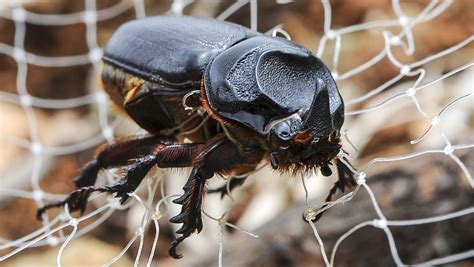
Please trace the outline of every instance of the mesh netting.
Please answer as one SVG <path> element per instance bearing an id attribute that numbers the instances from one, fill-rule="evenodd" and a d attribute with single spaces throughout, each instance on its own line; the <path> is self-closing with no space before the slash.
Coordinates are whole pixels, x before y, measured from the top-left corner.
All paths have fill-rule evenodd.
<path id="1" fill-rule="evenodd" d="M 437 25 L 434 21 L 454 7 L 453 1 L 427 1 L 421 10 L 411 8 L 410 3 L 402 6 L 398 0 L 391 1 L 389 17 L 378 16 L 376 11 L 362 23 L 334 26 L 334 21 L 340 23 L 342 14 L 335 13 L 331 8 L 341 10 L 340 4 L 331 5 L 330 0 L 312 3 L 323 18 L 322 28 L 314 28 L 321 39 L 312 41 L 316 54 L 327 62 L 346 102 L 346 122 L 343 129 L 344 146 L 355 167 L 357 187 L 322 208 L 321 197 L 327 193 L 328 185 L 314 184 L 324 179 L 315 173 L 316 178 L 302 178 L 303 184 L 292 181 L 289 187 L 305 205 L 297 211 L 311 217 L 327 209 L 338 209 L 343 202 L 348 207 L 363 190 L 368 194 L 375 217 L 354 224 L 328 246 L 323 235 L 319 235 L 319 224 L 310 222 L 308 227 L 314 235 L 313 242 L 319 244 L 318 263 L 333 266 L 338 258 L 338 250 L 351 235 L 369 226 L 382 230 L 388 242 L 377 246 L 388 246 L 391 257 L 396 265 L 417 264 L 427 265 L 446 264 L 474 257 L 474 249 L 464 249 L 426 258 L 416 262 L 407 262 L 398 252 L 406 243 L 396 242 L 393 232 L 394 228 L 429 224 L 446 223 L 457 218 L 472 219 L 472 189 L 474 182 L 472 175 L 472 158 L 464 157 L 474 146 L 472 138 L 472 94 L 473 82 L 472 33 L 457 38 L 456 42 L 448 42 L 434 50 L 418 52 L 424 41 L 430 42 L 423 32 Z M 64 199 L 68 190 L 58 192 L 45 185 L 43 179 L 52 165 L 62 163 L 57 158 L 89 151 L 83 163 L 91 158 L 90 150 L 105 142 L 113 142 L 115 136 L 142 132 L 111 111 L 107 97 L 95 80 L 100 66 L 102 46 L 98 40 L 98 25 L 131 12 L 137 19 L 152 14 L 207 14 L 221 20 L 245 18 L 246 23 L 251 29 L 291 38 L 295 25 L 280 24 L 260 29 L 260 21 L 265 19 L 259 10 L 267 5 L 256 1 L 244 0 L 222 4 L 175 0 L 149 13 L 143 0 L 123 1 L 99 7 L 100 0 L 85 0 L 83 10 L 60 14 L 46 14 L 32 11 L 20 2 L 0 6 L 0 16 L 14 24 L 13 43 L 0 42 L 0 54 L 14 61 L 17 71 L 9 78 L 15 81 L 14 90 L 0 90 L 0 102 L 9 107 L 20 108 L 22 115 L 10 119 L 25 122 L 26 136 L 15 135 L 12 120 L 2 119 L 0 137 L 7 151 L 2 160 L 10 162 L 9 149 L 22 151 L 21 162 L 11 163 L 14 168 L 2 173 L 0 195 L 1 204 L 9 205 L 19 199 L 33 200 L 36 209 L 47 203 Z M 120 210 L 127 211 L 134 221 L 122 221 L 131 231 L 127 243 L 120 243 L 122 249 L 101 264 L 110 265 L 127 255 L 134 259 L 135 265 L 144 264 L 150 266 L 159 263 L 157 255 L 166 253 L 169 244 L 160 242 L 160 229 L 164 229 L 165 237 L 171 235 L 170 226 L 164 223 L 179 210 L 168 201 L 177 197 L 184 182 L 175 172 L 167 173 L 157 170 L 144 180 L 129 202 L 122 206 L 115 198 L 101 194 L 93 195 L 90 200 L 94 205 L 82 216 L 72 216 L 66 209 L 44 216 L 40 226 L 26 233 L 13 231 L 14 223 L 4 226 L 13 228 L 3 231 L 10 234 L 0 237 L 0 262 L 14 260 L 36 247 L 52 246 L 60 248 L 54 253 L 57 265 L 61 265 L 63 255 L 77 238 L 95 232 Z M 393 163 L 416 164 L 426 157 L 445 158 L 455 166 L 456 182 L 462 184 L 470 197 L 469 205 L 456 210 L 446 210 L 434 216 L 420 217 L 415 214 L 409 219 L 389 219 L 379 203 L 383 197 L 374 193 L 371 184 L 371 172 L 377 172 L 378 166 Z M 242 229 L 231 222 L 237 221 L 244 229 L 256 229 L 249 218 L 262 217 L 264 222 L 289 205 L 274 200 L 285 197 L 277 190 L 255 194 L 281 208 L 270 207 L 276 212 L 269 214 L 262 207 L 258 213 L 248 211 L 247 217 L 232 221 L 228 216 L 234 206 L 232 197 L 223 201 L 210 197 L 206 199 L 204 215 L 210 222 L 205 227 L 213 229 L 207 234 L 189 240 L 189 247 L 202 246 L 216 254 L 219 266 L 225 262 L 226 228 L 233 228 L 252 237 L 246 243 L 256 242 L 257 235 Z M 82 24 L 88 52 L 72 55 L 43 55 L 29 51 L 25 46 L 28 26 L 56 27 Z M 79 96 L 42 97 L 34 94 L 28 89 L 28 76 L 32 68 L 43 68 L 50 71 L 77 66 L 90 66 L 88 89 Z M 402 138 L 404 149 L 387 152 L 367 153 L 381 143 L 371 142 L 379 132 L 397 125 L 416 125 L 417 130 Z M 353 40 L 359 33 L 374 43 L 370 55 L 361 62 L 352 62 L 351 55 L 364 52 Z M 45 119 L 63 110 L 79 110 L 80 117 L 66 115 L 66 120 L 79 120 L 72 130 L 64 130 L 61 123 Z M 3 220 L 34 221 L 34 215 L 17 210 L 14 217 L 3 208 Z M 104 184 L 120 180 L 120 171 L 110 170 L 101 175 Z M 46 141 L 42 136 L 43 128 L 53 128 L 60 132 Z M 297 4 L 291 1 L 275 1 L 278 9 L 288 9 Z M 85 127 L 90 127 L 85 138 L 73 136 Z M 219 5 L 219 14 L 208 14 L 203 11 Z M 97 121 L 96 127 L 83 122 L 83 116 Z M 380 68 L 391 68 L 389 74 L 379 78 Z M 376 87 L 354 89 L 360 85 Z M 362 84 L 358 78 L 372 81 Z M 267 190 L 269 186 L 261 186 L 259 190 Z M 190 248 L 190 263 L 194 254 Z M 248 204 L 247 210 L 256 209 Z M 362 212 L 352 208 L 354 214 Z M 440 30 L 437 35 L 447 34 Z"/>

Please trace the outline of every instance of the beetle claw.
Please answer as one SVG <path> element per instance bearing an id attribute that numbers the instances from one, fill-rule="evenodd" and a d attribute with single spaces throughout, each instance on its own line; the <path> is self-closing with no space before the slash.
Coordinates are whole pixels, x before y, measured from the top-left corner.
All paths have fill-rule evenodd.
<path id="1" fill-rule="evenodd" d="M 272 168 L 276 170 L 278 167 L 278 165 L 277 152 L 271 152 L 270 155 L 270 161 Z"/>
<path id="2" fill-rule="evenodd" d="M 41 219 L 43 214 L 48 210 L 52 208 L 56 208 L 63 207 L 67 204 L 69 212 L 80 211 L 81 214 L 83 214 L 87 207 L 87 200 L 91 193 L 96 192 L 109 192 L 110 189 L 106 187 L 100 187 L 90 186 L 88 187 L 84 187 L 76 190 L 71 193 L 65 200 L 48 204 L 37 210 L 37 219 Z"/>
<path id="3" fill-rule="evenodd" d="M 322 165 L 320 169 L 321 169 L 321 173 L 325 176 L 330 176 L 332 175 L 332 171 L 328 165 L 327 164 L 323 164 L 325 165 Z"/>
<path id="4" fill-rule="evenodd" d="M 184 256 L 176 251 L 177 247 L 182 241 L 183 240 L 179 240 L 180 238 L 176 239 L 178 240 L 173 241 L 170 248 L 168 252 L 170 256 L 176 259 L 179 259 L 183 257 Z"/>
<path id="5" fill-rule="evenodd" d="M 182 223 L 182 226 L 176 232 L 176 234 L 182 234 L 172 244 L 169 252 L 170 256 L 177 259 L 182 257 L 182 255 L 176 253 L 177 246 L 194 232 L 197 231 L 198 233 L 202 230 L 203 224 L 202 225 L 201 210 L 202 199 L 204 192 L 204 186 L 205 180 L 200 177 L 198 171 L 194 169 L 183 188 L 185 193 L 180 197 L 172 201 L 182 205 L 181 212 L 177 215 L 168 220 L 173 223 Z"/>

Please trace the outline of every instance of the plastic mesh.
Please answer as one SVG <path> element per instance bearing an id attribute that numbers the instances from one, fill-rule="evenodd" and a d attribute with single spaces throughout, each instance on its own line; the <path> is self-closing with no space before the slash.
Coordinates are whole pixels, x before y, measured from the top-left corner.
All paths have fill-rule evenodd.
<path id="1" fill-rule="evenodd" d="M 463 216 L 468 216 L 474 212 L 472 207 L 439 216 L 414 220 L 391 220 L 386 217 L 370 187 L 370 173 L 375 165 L 387 162 L 413 160 L 435 154 L 445 155 L 455 162 L 472 188 L 474 181 L 467 167 L 456 154 L 459 150 L 472 150 L 474 143 L 453 143 L 442 125 L 446 113 L 464 102 L 472 102 L 472 72 L 473 60 L 455 67 L 440 76 L 427 78 L 427 68 L 432 62 L 454 54 L 471 44 L 474 39 L 473 35 L 444 50 L 435 52 L 426 57 L 404 64 L 397 55 L 414 55 L 417 50 L 413 29 L 420 24 L 429 23 L 451 7 L 452 1 L 430 1 L 420 13 L 413 16 L 406 15 L 397 0 L 392 1 L 394 18 L 373 21 L 339 28 L 332 26 L 332 14 L 330 1 L 321 0 L 324 13 L 323 34 L 316 52 L 319 57 L 332 57 L 331 68 L 334 78 L 340 83 L 377 66 L 382 60 L 388 60 L 400 71 L 397 75 L 363 95 L 346 100 L 348 121 L 344 133 L 349 136 L 358 130 L 357 119 L 368 114 L 372 115 L 387 109 L 394 109 L 399 103 L 414 104 L 418 113 L 425 118 L 427 126 L 419 138 L 411 141 L 412 146 L 437 136 L 443 141 L 425 149 L 395 156 L 373 158 L 368 162 L 356 165 L 357 188 L 351 192 L 330 203 L 325 209 L 331 208 L 341 203 L 350 205 L 350 200 L 361 190 L 365 190 L 370 196 L 377 217 L 356 225 L 338 239 L 330 255 L 326 251 L 324 240 L 319 236 L 317 224 L 309 223 L 320 247 L 325 265 L 332 266 L 335 260 L 338 247 L 353 233 L 366 226 L 378 227 L 386 234 L 393 261 L 400 266 L 406 264 L 399 254 L 390 227 L 437 223 Z M 1 187 L 0 194 L 4 200 L 15 197 L 32 199 L 38 208 L 48 202 L 61 200 L 66 196 L 46 192 L 39 186 L 46 158 L 72 154 L 92 148 L 106 141 L 112 142 L 117 128 L 122 121 L 119 117 L 110 120 L 107 96 L 94 84 L 89 95 L 65 99 L 47 99 L 31 95 L 27 89 L 28 68 L 33 65 L 52 69 L 91 64 L 94 72 L 98 71 L 102 50 L 97 41 L 97 23 L 113 18 L 130 9 L 134 9 L 137 19 L 146 16 L 144 1 L 122 1 L 105 9 L 97 9 L 95 0 L 86 0 L 84 12 L 56 15 L 34 13 L 22 7 L 20 1 L 0 10 L 0 16 L 12 20 L 15 26 L 14 45 L 0 43 L 0 53 L 12 58 L 17 65 L 16 93 L 0 92 L 0 101 L 20 106 L 25 113 L 29 132 L 28 138 L 9 135 L 7 131 L 0 131 L 0 139 L 30 151 L 32 157 L 30 178 L 18 188 Z M 106 266 L 115 262 L 131 249 L 133 243 L 139 243 L 135 256 L 135 265 L 145 258 L 147 267 L 154 264 L 160 230 L 159 222 L 168 212 L 167 201 L 177 196 L 166 193 L 163 173 L 159 173 L 146 179 L 136 192 L 132 194 L 133 199 L 122 207 L 113 196 L 98 202 L 98 208 L 80 217 L 72 217 L 66 210 L 53 217 L 43 216 L 42 226 L 29 234 L 13 240 L 0 239 L 0 262 L 39 246 L 59 246 L 56 265 L 60 266 L 63 252 L 74 239 L 88 233 L 99 226 L 117 210 L 122 210 L 138 203 L 144 206 L 140 213 L 141 222 L 128 243 L 124 244 L 122 252 L 106 262 Z M 95 105 L 100 134 L 81 142 L 60 146 L 51 146 L 42 142 L 38 132 L 39 122 L 34 108 L 67 109 Z M 26 23 L 47 26 L 56 26 L 84 23 L 88 53 L 79 55 L 55 57 L 37 55 L 25 50 Z M 339 67 L 346 37 L 361 31 L 372 31 L 383 37 L 384 49 L 365 62 L 342 72 Z M 469 92 L 462 88 L 451 88 L 453 98 L 434 113 L 427 112 L 418 96 L 425 90 L 448 90 L 435 87 L 450 77 L 469 72 L 471 79 Z M 252 29 L 257 30 L 258 8 L 257 1 L 243 0 L 232 3 L 216 18 L 223 21 L 243 8 L 250 8 L 249 24 Z M 468 250 L 418 263 L 424 265 L 445 264 L 474 257 L 474 250 Z M 219 265 L 223 265 L 223 230 L 225 226 L 241 229 L 222 218 L 215 218 L 205 212 L 205 216 L 212 218 L 219 227 Z M 167 14 L 183 14 L 184 8 L 193 2 L 173 0 Z M 145 232 L 150 226 L 156 231 L 148 251 L 144 251 Z M 307 201 L 306 216 L 315 216 L 321 204 L 314 204 Z M 277 25 L 268 34 L 289 36 L 283 29 L 284 25 Z M 109 172 L 107 178 L 110 183 L 117 179 L 113 172 Z M 276 1 L 284 7 L 292 1 Z M 161 192 L 161 199 L 155 200 L 157 192 Z M 96 201 L 99 195 L 95 195 L 90 201 Z M 363 141 L 356 141 L 356 146 L 362 145 Z M 340 85 L 343 95 L 346 89 Z M 27 221 L 35 218 L 22 218 Z M 240 230 L 255 237 L 252 233 Z"/>

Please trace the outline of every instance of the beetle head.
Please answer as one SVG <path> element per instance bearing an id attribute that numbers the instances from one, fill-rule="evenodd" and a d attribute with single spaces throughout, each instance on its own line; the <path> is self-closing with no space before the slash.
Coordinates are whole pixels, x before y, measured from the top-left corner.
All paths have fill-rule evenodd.
<path id="1" fill-rule="evenodd" d="M 339 138 L 340 124 L 334 125 L 334 117 L 331 113 L 330 108 L 330 102 L 328 90 L 325 82 L 317 77 L 315 94 L 313 98 L 311 106 L 308 110 L 295 113 L 288 117 L 276 121 L 271 124 L 268 136 L 271 145 L 270 160 L 272 167 L 276 169 L 282 162 L 283 165 L 294 164 L 301 166 L 320 166 L 324 175 L 330 175 L 331 172 L 328 166 L 330 160 L 337 155 L 340 149 Z"/>

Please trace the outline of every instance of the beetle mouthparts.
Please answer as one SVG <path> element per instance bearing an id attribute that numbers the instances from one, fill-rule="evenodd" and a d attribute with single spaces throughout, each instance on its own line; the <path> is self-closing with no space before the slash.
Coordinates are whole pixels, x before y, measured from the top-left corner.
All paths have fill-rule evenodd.
<path id="1" fill-rule="evenodd" d="M 332 126 L 329 102 L 329 95 L 326 83 L 321 79 L 317 78 L 315 91 L 315 95 L 310 108 L 307 112 L 304 120 L 303 127 L 307 129 L 310 129 L 315 139 L 323 136 L 328 136 L 332 130 Z"/>

